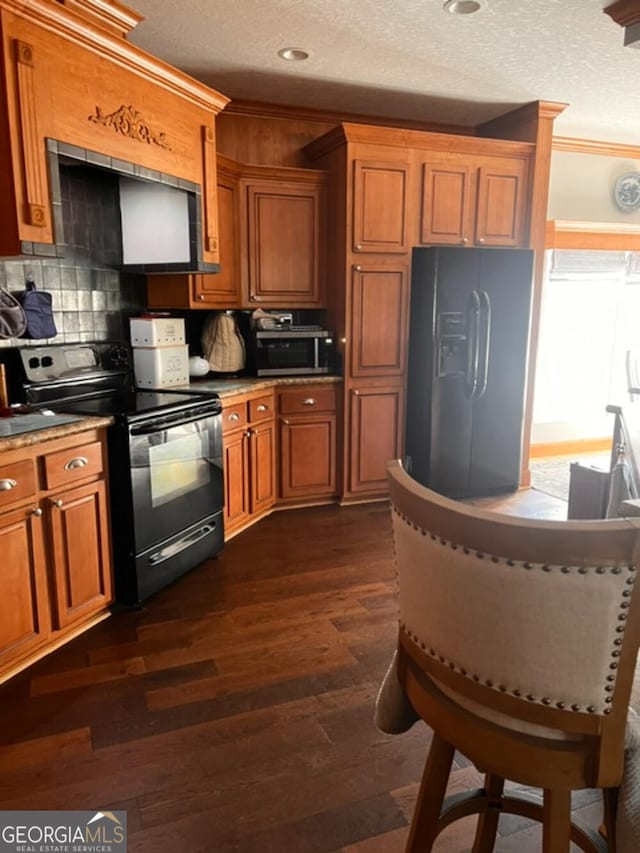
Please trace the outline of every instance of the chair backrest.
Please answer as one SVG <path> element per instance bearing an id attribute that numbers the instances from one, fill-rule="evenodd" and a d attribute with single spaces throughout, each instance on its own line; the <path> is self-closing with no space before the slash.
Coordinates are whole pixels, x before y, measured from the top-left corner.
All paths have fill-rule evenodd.
<path id="1" fill-rule="evenodd" d="M 517 518 L 455 502 L 419 485 L 396 460 L 388 465 L 400 603 L 400 648 L 450 701 L 461 703 L 470 713 L 522 732 L 589 742 L 589 786 L 618 785 L 622 769 L 625 724 L 640 636 L 640 593 L 635 582 L 640 558 L 640 519 L 560 522 Z"/>

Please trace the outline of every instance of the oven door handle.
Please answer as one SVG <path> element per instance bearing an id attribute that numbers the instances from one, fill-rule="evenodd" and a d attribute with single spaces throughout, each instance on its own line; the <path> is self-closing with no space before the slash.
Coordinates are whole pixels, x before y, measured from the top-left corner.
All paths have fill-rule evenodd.
<path id="1" fill-rule="evenodd" d="M 156 566 L 175 556 L 184 550 L 192 546 L 215 530 L 216 522 L 207 523 L 194 532 L 183 538 L 167 546 L 149 557 L 149 566 Z"/>
<path id="2" fill-rule="evenodd" d="M 148 422 L 142 425 L 132 425 L 130 429 L 131 435 L 148 435 L 161 432 L 172 427 L 179 426 L 201 420 L 218 415 L 219 411 L 215 409 L 208 410 L 198 412 L 189 417 L 182 415 L 157 419 L 150 423 Z"/>

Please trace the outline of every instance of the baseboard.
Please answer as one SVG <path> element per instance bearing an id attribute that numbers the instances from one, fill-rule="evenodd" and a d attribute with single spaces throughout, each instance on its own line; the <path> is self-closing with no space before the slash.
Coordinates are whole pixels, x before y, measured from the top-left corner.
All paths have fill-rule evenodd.
<path id="1" fill-rule="evenodd" d="M 610 452 L 612 447 L 612 439 L 610 436 L 605 438 L 588 438 L 554 442 L 532 444 L 530 448 L 530 458 L 534 458 L 595 453 Z"/>

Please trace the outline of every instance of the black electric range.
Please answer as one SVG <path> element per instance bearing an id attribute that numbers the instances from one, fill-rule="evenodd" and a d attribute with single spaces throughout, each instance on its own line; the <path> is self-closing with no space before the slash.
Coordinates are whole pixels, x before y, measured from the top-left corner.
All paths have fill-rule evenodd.
<path id="1" fill-rule="evenodd" d="M 216 554 L 223 548 L 223 475 L 221 405 L 216 395 L 176 391 L 144 391 L 134 389 L 130 348 L 122 342 L 100 342 L 12 348 L 0 351 L 0 362 L 5 363 L 10 401 L 29 404 L 35 409 L 50 409 L 57 413 L 109 416 L 115 421 L 108 431 L 110 506 L 116 600 L 123 604 L 138 604 L 174 580 Z"/>

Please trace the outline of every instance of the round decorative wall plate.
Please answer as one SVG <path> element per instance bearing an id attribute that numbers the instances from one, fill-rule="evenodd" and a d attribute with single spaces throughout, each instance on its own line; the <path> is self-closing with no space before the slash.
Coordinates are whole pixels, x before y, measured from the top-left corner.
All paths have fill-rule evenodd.
<path id="1" fill-rule="evenodd" d="M 640 172 L 630 172 L 621 176 L 616 182 L 614 189 L 614 198 L 617 205 L 622 211 L 629 212 L 640 208 Z"/>

